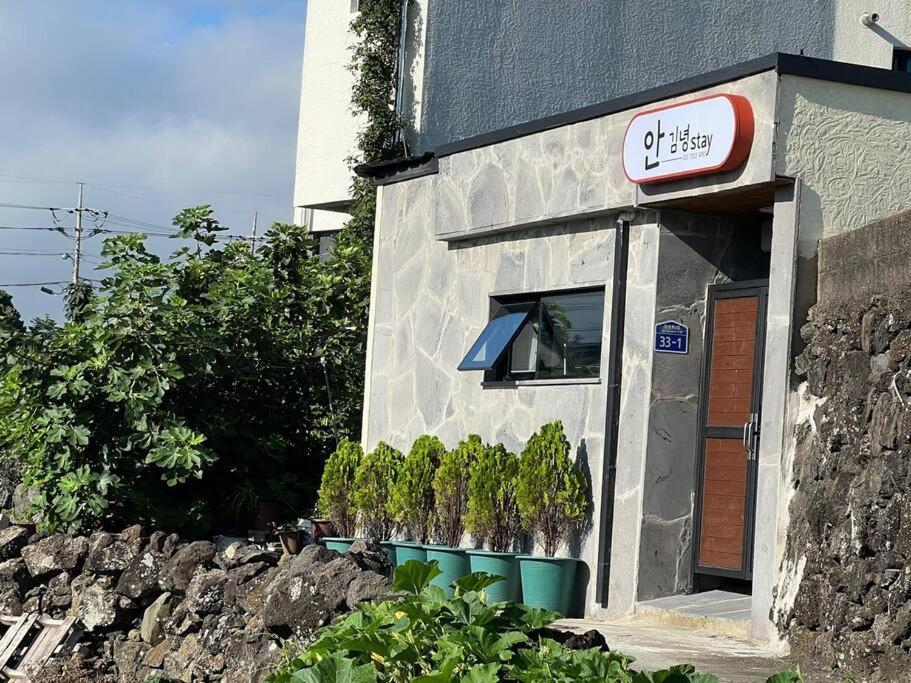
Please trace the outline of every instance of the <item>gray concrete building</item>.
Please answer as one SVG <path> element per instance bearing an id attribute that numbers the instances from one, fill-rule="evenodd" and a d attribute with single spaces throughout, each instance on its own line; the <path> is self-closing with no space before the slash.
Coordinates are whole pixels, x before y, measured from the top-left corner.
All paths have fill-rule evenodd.
<path id="1" fill-rule="evenodd" d="M 405 42 L 399 104 L 410 118 L 408 159 L 357 169 L 379 182 L 363 428 L 363 445 L 370 450 L 382 439 L 404 450 L 421 433 L 436 434 L 450 447 L 472 432 L 517 451 L 541 424 L 559 418 L 591 485 L 592 513 L 588 525 L 560 551 L 581 560 L 579 611 L 594 619 L 631 615 L 672 596 L 726 589 L 748 598 L 733 618 L 756 640 L 778 641 L 776 617 L 791 609 L 802 578 L 800 552 L 784 550 L 789 527 L 796 428 L 806 429 L 816 404 L 794 372 L 794 359 L 804 350 L 799 331 L 816 299 L 819 240 L 844 234 L 911 207 L 911 15 L 899 0 L 872 4 L 834 0 L 680 3 L 408 0 L 402 17 Z"/>

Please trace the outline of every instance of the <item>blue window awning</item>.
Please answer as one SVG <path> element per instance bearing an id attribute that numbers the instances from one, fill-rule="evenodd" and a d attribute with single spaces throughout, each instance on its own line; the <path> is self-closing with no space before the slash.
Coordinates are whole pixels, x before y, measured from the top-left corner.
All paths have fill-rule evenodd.
<path id="1" fill-rule="evenodd" d="M 484 370 L 492 370 L 518 335 L 532 313 L 530 309 L 522 312 L 508 313 L 490 321 L 474 343 L 458 367 L 459 371 Z"/>

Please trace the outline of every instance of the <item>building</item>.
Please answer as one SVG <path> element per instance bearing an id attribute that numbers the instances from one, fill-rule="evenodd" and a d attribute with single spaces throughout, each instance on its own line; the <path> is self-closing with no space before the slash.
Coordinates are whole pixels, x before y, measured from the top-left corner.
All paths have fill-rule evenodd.
<path id="1" fill-rule="evenodd" d="M 817 297 L 819 242 L 911 208 L 911 76 L 908 72 L 911 16 L 898 0 L 879 4 L 805 1 L 696 3 L 686 12 L 676 3 L 502 3 L 431 0 L 409 3 L 404 22 L 410 36 L 402 86 L 413 120 L 410 158 L 359 170 L 378 178 L 379 190 L 363 434 L 366 449 L 383 440 L 405 449 L 421 433 L 437 434 L 450 447 L 471 432 L 516 451 L 541 424 L 559 417 L 592 484 L 593 515 L 588 529 L 564 549 L 584 562 L 580 608 L 591 617 L 627 615 L 654 598 L 734 584 L 751 595 L 750 632 L 756 639 L 777 640 L 774 612 L 785 610 L 800 569 L 785 560 L 797 428 L 806 422 L 808 403 L 792 368 L 803 346 L 798 333 Z"/>
<path id="2" fill-rule="evenodd" d="M 347 219 L 350 202 L 351 173 L 349 159 L 356 153 L 356 137 L 359 121 L 352 111 L 350 101 L 354 78 L 349 69 L 352 38 L 349 28 L 352 17 L 357 8 L 357 0 L 308 0 L 301 86 L 301 98 L 294 194 L 294 219 L 296 223 L 309 225 L 313 232 L 320 235 L 330 235 L 341 229 Z"/>

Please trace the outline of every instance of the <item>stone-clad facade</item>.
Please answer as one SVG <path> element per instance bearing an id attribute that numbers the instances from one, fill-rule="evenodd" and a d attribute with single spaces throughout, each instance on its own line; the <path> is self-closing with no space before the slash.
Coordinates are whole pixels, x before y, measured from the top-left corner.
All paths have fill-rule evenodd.
<path id="1" fill-rule="evenodd" d="M 806 402 L 792 368 L 803 347 L 798 334 L 818 291 L 817 242 L 911 206 L 902 178 L 911 177 L 911 160 L 889 141 L 911 125 L 911 84 L 880 71 L 790 57 L 781 57 L 679 87 L 605 105 L 476 140 L 444 147 L 432 162 L 410 161 L 400 176 L 383 169 L 378 205 L 363 439 L 368 450 L 383 439 L 404 450 L 421 434 L 433 433 L 451 447 L 472 432 L 517 452 L 540 425 L 558 417 L 591 484 L 591 522 L 560 551 L 582 560 L 578 608 L 593 617 L 633 615 L 638 603 L 658 597 L 725 586 L 752 594 L 749 629 L 755 638 L 778 642 L 783 622 L 773 615 L 786 608 L 801 570 L 784 561 L 793 488 L 791 474 L 800 455 L 794 429 L 805 420 Z M 604 290 L 600 377 L 494 383 L 478 371 L 458 371 L 459 363 L 492 317 L 494 297 L 593 288 Z M 749 155 L 740 168 L 651 185 L 637 185 L 627 178 L 620 162 L 626 128 L 636 114 L 720 94 L 748 99 L 754 128 Z M 749 288 L 757 291 L 759 325 L 743 354 L 756 350 L 747 424 L 727 424 L 711 437 L 705 416 L 711 296 Z M 697 562 L 708 439 L 726 439 L 746 457 L 744 531 L 732 541 L 741 566 L 730 568 Z M 656 323 L 672 321 L 689 327 L 689 351 L 675 356 L 656 352 Z M 620 357 L 618 382 L 611 388 L 608 367 L 616 352 Z M 629 260 L 626 272 L 615 272 L 616 249 Z M 613 390 L 619 391 L 616 415 L 608 415 Z"/>

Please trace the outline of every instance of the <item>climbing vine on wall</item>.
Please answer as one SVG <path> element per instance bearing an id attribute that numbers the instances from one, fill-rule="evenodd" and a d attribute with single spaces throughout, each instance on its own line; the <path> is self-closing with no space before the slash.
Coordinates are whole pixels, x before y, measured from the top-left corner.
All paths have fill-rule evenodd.
<path id="1" fill-rule="evenodd" d="M 351 23 L 351 30 L 356 38 L 350 68 L 355 77 L 351 100 L 354 111 L 364 116 L 365 122 L 357 137 L 358 155 L 350 160 L 352 164 L 389 160 L 403 155 L 403 149 L 396 143 L 402 122 L 394 108 L 400 35 L 401 0 L 361 0 L 359 12 Z M 376 189 L 374 181 L 368 178 L 355 178 L 352 187 L 352 218 L 338 238 L 342 241 L 357 239 L 368 245 L 372 243 L 376 205 Z"/>

